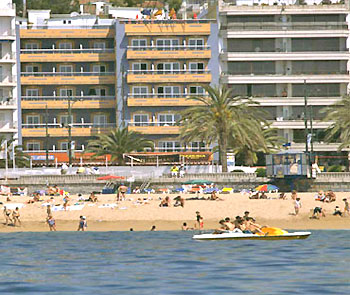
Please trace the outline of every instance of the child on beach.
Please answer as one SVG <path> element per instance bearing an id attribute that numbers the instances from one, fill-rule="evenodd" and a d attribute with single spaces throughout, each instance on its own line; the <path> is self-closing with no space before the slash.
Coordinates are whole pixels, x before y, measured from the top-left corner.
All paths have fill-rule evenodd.
<path id="1" fill-rule="evenodd" d="M 66 194 L 63 199 L 64 204 L 63 205 L 64 210 L 66 211 L 67 209 L 67 205 L 68 207 L 69 201 L 70 199 L 68 194 Z"/>
<path id="2" fill-rule="evenodd" d="M 12 214 L 13 219 L 13 223 L 15 227 L 16 226 L 18 222 L 19 226 L 21 226 L 20 216 L 19 209 L 20 208 L 16 207 Z"/>
<path id="3" fill-rule="evenodd" d="M 203 229 L 204 226 L 203 217 L 201 216 L 199 211 L 197 211 L 196 214 L 196 228 L 198 225 L 198 229 Z"/>
<path id="4" fill-rule="evenodd" d="M 294 202 L 297 198 L 297 191 L 293 190 L 291 194 L 291 198 Z"/>
<path id="5" fill-rule="evenodd" d="M 335 216 L 339 215 L 338 216 L 342 217 L 343 214 L 342 213 L 339 206 L 336 206 L 333 214 Z"/>
<path id="6" fill-rule="evenodd" d="M 300 198 L 296 198 L 294 202 L 295 216 L 297 216 L 301 207 L 302 207 Z"/>
<path id="7" fill-rule="evenodd" d="M 56 231 L 56 227 L 55 220 L 52 215 L 51 215 L 47 217 L 47 222 L 49 226 L 50 231 Z"/>

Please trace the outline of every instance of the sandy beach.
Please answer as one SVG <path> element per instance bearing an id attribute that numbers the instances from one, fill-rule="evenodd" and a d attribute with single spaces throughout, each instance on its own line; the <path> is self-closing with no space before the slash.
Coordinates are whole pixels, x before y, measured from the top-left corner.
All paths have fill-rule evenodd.
<path id="1" fill-rule="evenodd" d="M 289 193 L 286 200 L 279 200 L 277 194 L 267 194 L 270 199 L 262 200 L 251 200 L 237 192 L 236 194 L 220 194 L 221 201 L 197 200 L 186 200 L 184 208 L 180 207 L 159 207 L 160 198 L 164 198 L 167 194 L 134 194 L 128 195 L 125 201 L 116 203 L 114 195 L 98 195 L 99 202 L 95 203 L 87 202 L 78 202 L 78 195 L 71 196 L 70 204 L 72 209 L 79 210 L 53 211 L 53 215 L 56 221 L 57 231 L 74 231 L 78 229 L 79 216 L 84 215 L 87 219 L 89 231 L 126 231 L 132 228 L 136 231 L 149 230 L 154 224 L 158 230 L 180 230 L 182 223 L 186 222 L 192 228 L 195 223 L 195 212 L 199 210 L 204 219 L 204 229 L 212 229 L 218 227 L 218 220 L 227 217 L 233 218 L 238 215 L 242 216 L 244 211 L 249 211 L 251 216 L 257 219 L 259 224 L 291 229 L 350 229 L 350 217 L 331 216 L 337 204 L 343 211 L 344 207 L 343 197 L 350 197 L 350 193 L 337 193 L 337 202 L 325 203 L 313 200 L 316 193 L 299 193 L 298 195 L 301 199 L 302 207 L 298 216 L 291 215 L 294 211 L 294 206 Z M 10 207 L 16 204 L 25 204 L 20 210 L 22 227 L 6 226 L 3 214 L 1 215 L 0 232 L 43 231 L 49 231 L 46 221 L 46 206 L 42 206 L 50 197 L 43 197 L 44 201 L 26 205 L 30 197 L 12 197 L 12 202 L 6 202 L 6 197 L 1 196 L 0 200 L 3 204 L 0 208 L 5 205 Z M 317 206 L 322 206 L 326 211 L 327 216 L 318 220 L 309 218 L 311 209 Z M 55 197 L 55 204 L 63 204 L 62 197 Z M 137 198 L 142 200 L 149 199 L 147 204 L 137 204 Z M 196 197 L 192 194 L 182 194 L 185 199 Z M 170 199 L 174 198 L 177 194 L 170 194 Z M 83 195 L 86 199 L 89 195 Z"/>

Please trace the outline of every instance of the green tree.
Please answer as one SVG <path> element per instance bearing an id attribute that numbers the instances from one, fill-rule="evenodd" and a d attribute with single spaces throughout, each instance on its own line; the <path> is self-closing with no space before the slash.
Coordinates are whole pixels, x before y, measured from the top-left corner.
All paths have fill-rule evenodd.
<path id="1" fill-rule="evenodd" d="M 13 139 L 8 140 L 5 136 L 0 136 L 0 155 L 1 153 L 3 159 L 0 159 L 0 168 L 4 168 L 6 164 L 5 163 L 6 161 L 4 156 L 5 152 L 5 143 L 7 139 L 7 153 L 8 167 L 13 167 L 12 154 L 12 145 L 14 141 Z M 29 161 L 29 156 L 24 153 L 21 146 L 17 145 L 14 150 L 15 156 L 15 163 L 16 167 L 29 167 L 30 159 Z"/>
<path id="2" fill-rule="evenodd" d="M 90 140 L 87 147 L 86 152 L 95 154 L 92 157 L 95 158 L 102 156 L 111 155 L 112 162 L 117 162 L 119 166 L 125 163 L 123 156 L 124 154 L 136 151 L 142 151 L 146 148 L 153 148 L 154 146 L 153 142 L 149 140 L 144 138 L 141 133 L 132 131 L 128 131 L 128 127 L 121 129 L 117 129 L 108 134 L 102 134 L 97 136 L 97 139 Z"/>
<path id="3" fill-rule="evenodd" d="M 52 14 L 66 14 L 75 11 L 79 11 L 79 0 L 27 0 L 27 10 L 32 9 L 50 9 Z M 15 2 L 16 6 L 17 15 L 22 15 L 23 13 L 23 0 L 14 0 L 13 2 L 14 4 Z"/>
<path id="4" fill-rule="evenodd" d="M 338 102 L 321 110 L 322 113 L 325 113 L 324 121 L 330 121 L 333 123 L 326 129 L 326 133 L 325 140 L 327 142 L 340 142 L 338 149 L 338 152 L 345 148 L 349 148 L 350 146 L 350 96 L 345 96 Z"/>
<path id="5" fill-rule="evenodd" d="M 227 151 L 250 146 L 253 151 L 258 145 L 260 150 L 268 150 L 266 139 L 263 130 L 263 126 L 267 124 L 263 118 L 263 114 L 259 109 L 251 106 L 256 104 L 251 98 L 232 97 L 231 90 L 226 88 L 214 88 L 209 86 L 205 88 L 209 96 L 197 97 L 191 97 L 190 99 L 195 100 L 202 103 L 202 105 L 188 108 L 181 113 L 181 137 L 186 143 L 195 140 L 200 140 L 210 144 L 217 143 L 223 172 L 227 172 Z"/>

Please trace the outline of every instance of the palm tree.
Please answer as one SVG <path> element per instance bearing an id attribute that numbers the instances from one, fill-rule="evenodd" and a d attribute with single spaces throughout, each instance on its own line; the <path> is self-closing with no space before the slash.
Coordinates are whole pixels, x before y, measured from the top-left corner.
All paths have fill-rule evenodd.
<path id="1" fill-rule="evenodd" d="M 220 161 L 222 166 L 222 171 L 227 173 L 227 152 L 230 147 L 241 147 L 248 146 L 252 148 L 259 146 L 262 150 L 267 150 L 267 144 L 263 132 L 263 127 L 266 123 L 263 117 L 263 113 L 257 108 L 251 107 L 256 104 L 251 98 L 232 97 L 230 89 L 213 87 L 204 87 L 209 96 L 203 97 L 192 97 L 189 99 L 198 100 L 203 105 L 191 107 L 183 111 L 180 123 L 182 124 L 180 137 L 186 142 L 196 140 L 200 140 L 209 144 L 218 143 Z"/>
<path id="2" fill-rule="evenodd" d="M 128 131 L 127 127 L 122 129 L 118 128 L 108 134 L 101 134 L 97 136 L 97 139 L 89 140 L 86 152 L 95 154 L 91 157 L 96 158 L 102 156 L 111 155 L 112 162 L 117 162 L 119 166 L 125 164 L 124 158 L 124 154 L 129 153 L 135 151 L 142 151 L 148 147 L 153 149 L 154 145 L 152 141 L 144 138 L 141 133 L 132 131 Z"/>
<path id="3" fill-rule="evenodd" d="M 7 140 L 5 136 L 0 136 L 0 152 L 3 156 L 3 159 L 0 159 L 0 167 L 4 168 L 6 164 L 5 163 L 6 161 L 4 156 L 5 148 L 5 143 L 7 146 L 7 155 L 8 167 L 12 167 L 13 166 L 12 155 L 12 147 L 14 143 L 14 139 L 8 139 Z M 30 159 L 29 161 L 29 156 L 24 153 L 22 149 L 22 146 L 18 145 L 17 144 L 14 148 L 15 160 L 15 165 L 18 167 L 28 167 L 29 165 Z"/>
<path id="4" fill-rule="evenodd" d="M 325 141 L 328 142 L 340 141 L 341 143 L 338 148 L 338 152 L 345 148 L 349 148 L 350 146 L 350 95 L 345 96 L 338 102 L 321 110 L 322 113 L 325 113 L 324 121 L 330 121 L 334 122 L 326 129 L 326 134 Z"/>

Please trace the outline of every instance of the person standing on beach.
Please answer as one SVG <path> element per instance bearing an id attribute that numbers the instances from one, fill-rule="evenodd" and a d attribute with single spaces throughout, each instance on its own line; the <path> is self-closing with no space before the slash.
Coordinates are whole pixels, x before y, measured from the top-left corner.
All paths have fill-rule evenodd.
<path id="1" fill-rule="evenodd" d="M 47 215 L 48 217 L 52 215 L 51 209 L 51 205 L 47 205 Z"/>
<path id="2" fill-rule="evenodd" d="M 49 226 L 50 231 L 56 231 L 56 227 L 55 220 L 52 215 L 51 215 L 47 217 L 47 222 Z"/>
<path id="3" fill-rule="evenodd" d="M 80 216 L 79 226 L 78 227 L 77 231 L 86 231 L 87 229 L 87 224 L 86 217 L 84 216 Z"/>
<path id="4" fill-rule="evenodd" d="M 125 195 L 127 191 L 128 187 L 126 187 L 123 183 L 118 187 L 117 196 L 117 201 L 120 201 L 125 200 Z"/>
<path id="5" fill-rule="evenodd" d="M 203 217 L 201 216 L 199 211 L 197 211 L 196 214 L 196 227 L 198 227 L 198 229 L 203 229 L 204 225 Z"/>
<path id="6" fill-rule="evenodd" d="M 11 210 L 6 208 L 6 206 L 4 206 L 3 215 L 4 213 L 5 221 L 6 225 L 13 224 L 13 220 L 11 218 Z"/>
<path id="7" fill-rule="evenodd" d="M 296 216 L 298 215 L 301 208 L 302 207 L 300 198 L 296 198 L 296 200 L 294 202 L 295 216 Z"/>
<path id="8" fill-rule="evenodd" d="M 291 194 L 291 197 L 294 202 L 296 200 L 298 196 L 297 195 L 297 191 L 293 190 Z"/>
<path id="9" fill-rule="evenodd" d="M 69 195 L 70 194 L 66 193 L 63 199 L 64 204 L 63 205 L 64 210 L 66 211 L 67 209 L 67 207 L 69 203 L 70 197 L 69 199 Z"/>
<path id="10" fill-rule="evenodd" d="M 344 203 L 344 216 L 348 215 L 349 217 L 350 213 L 350 208 L 348 200 L 345 198 L 343 199 Z"/>
<path id="11" fill-rule="evenodd" d="M 13 223 L 15 227 L 18 222 L 19 226 L 21 226 L 20 216 L 19 209 L 20 208 L 16 207 L 12 214 L 13 219 Z"/>

